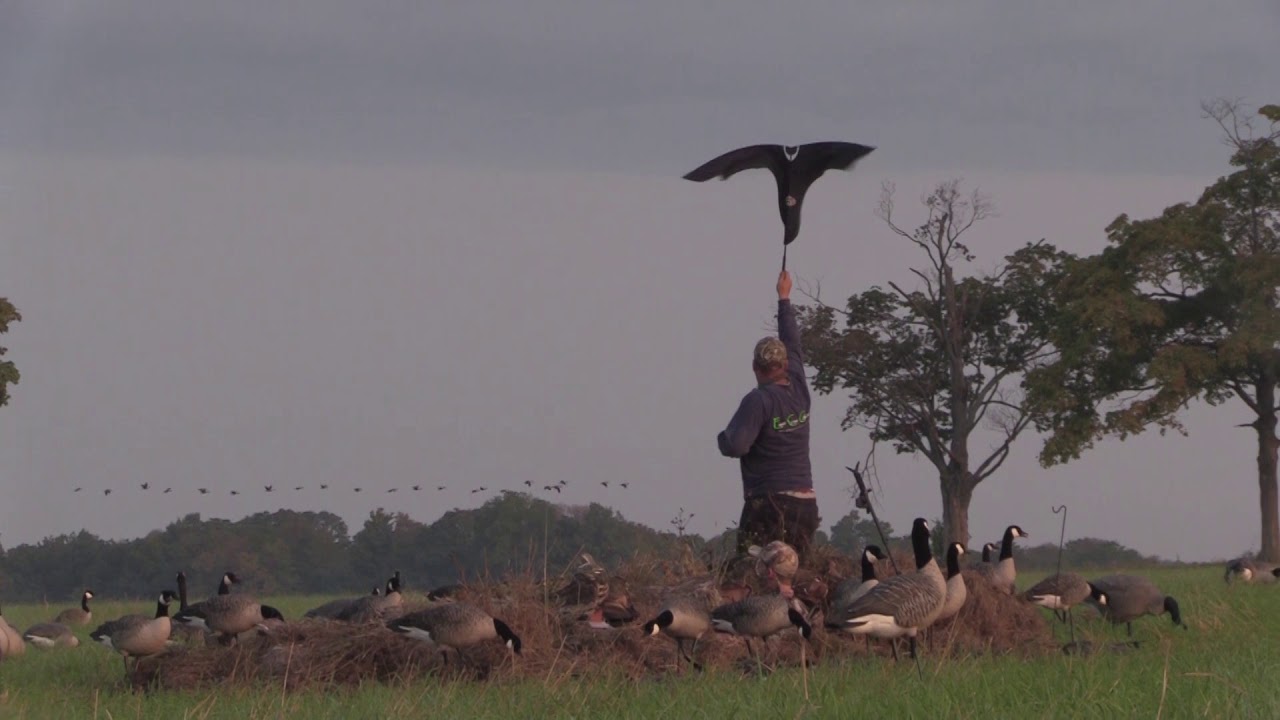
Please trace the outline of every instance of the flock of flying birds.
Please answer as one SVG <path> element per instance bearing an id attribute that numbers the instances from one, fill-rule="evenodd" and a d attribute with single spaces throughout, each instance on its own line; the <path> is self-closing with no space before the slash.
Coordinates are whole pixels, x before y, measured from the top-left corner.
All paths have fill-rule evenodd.
<path id="1" fill-rule="evenodd" d="M 560 493 L 569 484 L 564 479 L 556 483 L 540 486 L 543 493 Z M 622 482 L 598 481 L 601 486 L 607 488 L 615 486 L 625 490 L 629 488 L 630 482 Z M 431 486 L 416 484 L 402 488 L 407 491 L 418 492 L 425 490 L 430 490 Z M 478 486 L 470 489 L 470 494 L 477 494 L 489 491 L 487 486 Z M 140 491 L 153 491 L 153 485 L 149 482 L 139 483 Z M 264 493 L 274 493 L 278 488 L 274 485 L 262 485 Z M 195 488 L 199 495 L 209 495 L 212 491 L 204 486 Z M 403 489 L 397 486 L 385 489 L 384 494 L 394 494 Z M 536 484 L 531 480 L 526 480 L 521 484 L 532 491 Z M 174 487 L 166 487 L 162 490 L 155 488 L 161 494 L 169 494 L 174 491 Z M 292 486 L 292 491 L 303 491 L 309 489 L 304 485 Z M 103 488 L 102 492 L 104 496 L 110 496 L 115 490 L 111 488 Z M 355 493 L 365 492 L 365 487 L 356 486 L 350 489 Z M 318 484 L 318 490 L 330 490 L 331 484 Z M 434 490 L 438 492 L 446 490 L 448 485 L 435 485 Z M 229 490 L 230 496 L 238 496 L 243 493 L 239 490 Z M 71 492 L 78 493 L 85 491 L 84 486 L 78 486 Z M 279 491 L 287 491 L 288 487 L 280 487 Z"/>

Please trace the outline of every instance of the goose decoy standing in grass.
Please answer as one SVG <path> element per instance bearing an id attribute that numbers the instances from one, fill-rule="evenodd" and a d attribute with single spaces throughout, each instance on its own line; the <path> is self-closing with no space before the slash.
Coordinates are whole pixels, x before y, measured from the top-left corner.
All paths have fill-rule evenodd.
<path id="1" fill-rule="evenodd" d="M 1051 609 L 1059 620 L 1069 624 L 1071 639 L 1074 644 L 1074 627 L 1071 609 L 1075 606 L 1087 601 L 1094 593 L 1094 587 L 1080 575 L 1068 572 L 1050 575 L 1034 585 L 1021 595 L 1025 600 L 1039 606 Z M 1098 602 L 1099 605 L 1106 604 L 1104 600 Z"/>
<path id="2" fill-rule="evenodd" d="M 440 648 L 442 657 L 447 665 L 447 649 L 453 648 L 458 657 L 459 665 L 463 660 L 462 650 L 479 643 L 495 639 L 502 640 L 513 653 L 521 654 L 521 640 L 507 624 L 470 604 L 458 602 L 447 602 L 401 616 L 385 623 L 389 629 L 406 637 L 432 644 Z"/>
<path id="3" fill-rule="evenodd" d="M 812 629 L 798 603 L 779 594 L 769 594 L 749 597 L 739 601 L 722 605 L 711 610 L 712 630 L 742 637 L 752 658 L 756 659 L 757 669 L 762 669 L 760 656 L 756 653 L 751 643 L 751 638 L 759 638 L 768 646 L 767 639 L 792 627 L 798 628 L 803 642 L 808 641 L 812 634 Z"/>
<path id="4" fill-rule="evenodd" d="M 911 537 L 917 571 L 893 576 L 881 582 L 838 614 L 827 616 L 826 627 L 854 634 L 863 634 L 894 641 L 904 635 L 909 638 L 912 658 L 916 657 L 917 633 L 932 624 L 941 611 L 946 600 L 947 584 L 932 554 L 929 541 L 930 531 L 925 518 L 915 518 Z M 894 656 L 897 660 L 896 641 L 892 646 Z"/>
<path id="5" fill-rule="evenodd" d="M 840 582 L 836 587 L 830 603 L 831 613 L 839 613 L 851 603 L 869 591 L 878 584 L 877 571 L 877 562 L 888 557 L 878 545 L 867 545 L 861 556 L 861 576 L 857 578 L 848 578 Z"/>
<path id="6" fill-rule="evenodd" d="M 957 616 L 967 599 L 967 590 L 960 566 L 960 557 L 967 552 L 963 545 L 953 541 L 948 546 L 946 561 L 947 565 L 946 596 L 942 609 L 934 622 L 939 622 Z"/>
<path id="7" fill-rule="evenodd" d="M 704 598 L 687 595 L 677 595 L 669 598 L 653 619 L 643 625 L 644 636 L 663 634 L 676 640 L 677 648 L 676 666 L 678 671 L 681 656 L 695 668 L 700 670 L 702 666 L 693 659 L 699 640 L 708 632 L 712 630 L 710 611 Z M 686 642 L 690 643 L 690 648 L 686 651 Z"/>
<path id="8" fill-rule="evenodd" d="M 1171 596 L 1166 595 L 1148 578 L 1133 575 L 1117 574 L 1097 578 L 1090 581 L 1094 591 L 1089 602 L 1097 607 L 1100 613 L 1114 624 L 1126 623 L 1128 635 L 1132 637 L 1132 621 L 1145 615 L 1159 615 L 1168 612 L 1174 625 L 1188 629 L 1183 621 L 1177 601 Z M 1099 600 L 1100 595 L 1105 596 L 1105 603 Z"/>
<path id="9" fill-rule="evenodd" d="M 173 591 L 164 590 L 158 598 L 155 615 L 151 617 L 139 614 L 131 614 L 102 624 L 89 635 L 91 639 L 121 654 L 123 659 L 126 679 L 129 671 L 128 662 L 129 657 L 138 658 L 158 654 L 166 648 L 172 625 L 168 615 L 169 603 L 178 597 Z"/>
<path id="10" fill-rule="evenodd" d="M 79 645 L 79 640 L 68 625 L 58 622 L 36 624 L 29 628 L 23 635 L 23 639 L 35 648 L 46 649 L 61 647 L 75 647 Z"/>
<path id="11" fill-rule="evenodd" d="M 1009 525 L 1005 532 L 1002 541 L 999 557 L 994 563 L 977 565 L 974 570 L 997 589 L 1007 594 L 1012 595 L 1016 593 L 1016 569 L 1013 552 L 1015 539 L 1030 537 L 1017 525 Z"/>
<path id="12" fill-rule="evenodd" d="M 54 623 L 58 623 L 69 626 L 83 626 L 89 624 L 92 620 L 92 611 L 88 602 L 94 597 L 93 591 L 89 589 L 85 589 L 82 594 L 80 607 L 66 609 L 60 612 L 53 620 Z"/>

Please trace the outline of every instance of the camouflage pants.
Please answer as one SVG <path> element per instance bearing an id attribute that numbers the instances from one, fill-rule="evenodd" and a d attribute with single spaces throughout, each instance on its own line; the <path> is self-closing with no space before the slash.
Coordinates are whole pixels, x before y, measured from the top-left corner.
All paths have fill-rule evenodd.
<path id="1" fill-rule="evenodd" d="M 794 547 L 803 562 L 820 522 L 816 500 L 797 498 L 785 495 L 767 494 L 749 498 L 745 501 L 738 527 L 737 550 L 739 554 L 745 554 L 751 545 L 763 545 L 775 540 L 782 540 Z"/>

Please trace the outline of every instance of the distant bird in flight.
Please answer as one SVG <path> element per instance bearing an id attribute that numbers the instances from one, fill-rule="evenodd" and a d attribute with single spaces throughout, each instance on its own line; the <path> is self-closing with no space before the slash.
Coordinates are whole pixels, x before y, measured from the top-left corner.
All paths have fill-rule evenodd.
<path id="1" fill-rule="evenodd" d="M 397 492 L 397 488 L 391 488 L 387 490 L 387 493 L 393 493 Z"/>
<path id="2" fill-rule="evenodd" d="M 604 487 L 608 487 L 609 485 L 610 484 L 606 481 L 602 481 L 601 484 Z"/>
<path id="3" fill-rule="evenodd" d="M 624 489 L 629 487 L 629 483 L 625 482 L 624 482 L 620 484 L 623 489 L 624 487 Z"/>
<path id="4" fill-rule="evenodd" d="M 741 171 L 752 169 L 769 169 L 776 180 L 779 210 L 784 226 L 784 248 L 782 268 L 786 269 L 786 248 L 798 236 L 802 205 L 806 191 L 827 170 L 849 170 L 860 159 L 873 151 L 873 147 L 845 142 L 817 142 L 795 146 L 767 144 L 749 146 L 730 151 L 711 160 L 685 175 L 685 179 L 701 182 L 717 177 L 724 180 Z"/>
<path id="5" fill-rule="evenodd" d="M 264 488 L 267 493 L 273 492 L 273 485 L 265 485 Z"/>
<path id="6" fill-rule="evenodd" d="M 419 485 L 413 485 L 412 488 L 415 491 L 419 491 L 421 490 L 421 486 Z"/>
<path id="7" fill-rule="evenodd" d="M 234 490 L 230 491 L 230 493 L 232 496 L 236 496 L 240 494 L 238 493 L 240 492 Z"/>
<path id="8" fill-rule="evenodd" d="M 362 491 L 362 488 L 358 487 L 356 487 L 355 489 L 354 487 L 354 492 L 358 493 Z"/>
<path id="9" fill-rule="evenodd" d="M 304 489 L 304 486 L 295 486 L 295 491 L 300 491 Z"/>
<path id="10" fill-rule="evenodd" d="M 486 488 L 482 486 L 469 491 L 473 494 L 484 491 L 487 489 Z"/>
<path id="11" fill-rule="evenodd" d="M 530 487 L 532 486 L 532 482 L 531 480 L 527 480 L 523 482 L 526 486 Z"/>
<path id="12" fill-rule="evenodd" d="M 207 488 L 198 488 L 198 490 L 201 495 L 205 495 L 209 492 Z"/>
<path id="13" fill-rule="evenodd" d="M 544 486 L 544 490 L 549 491 L 553 490 L 560 494 L 561 490 L 561 486 L 557 485 L 548 485 Z"/>
<path id="14" fill-rule="evenodd" d="M 329 485 L 325 484 L 321 484 L 320 487 L 321 491 L 322 490 L 328 489 Z"/>
<path id="15" fill-rule="evenodd" d="M 105 489 L 104 491 L 104 495 L 107 496 L 108 496 L 111 494 L 112 490 L 110 489 Z"/>
<path id="16" fill-rule="evenodd" d="M 145 490 L 149 489 L 149 483 L 141 483 L 141 490 Z"/>
<path id="17" fill-rule="evenodd" d="M 445 489 L 446 489 L 447 486 L 443 485 L 437 486 L 437 491 L 441 491 Z"/>
<path id="18" fill-rule="evenodd" d="M 163 494 L 167 494 L 171 493 L 172 488 L 166 488 L 163 492 Z"/>
<path id="19" fill-rule="evenodd" d="M 73 492 L 77 493 L 80 492 L 81 492 L 82 488 L 80 487 L 76 487 Z"/>

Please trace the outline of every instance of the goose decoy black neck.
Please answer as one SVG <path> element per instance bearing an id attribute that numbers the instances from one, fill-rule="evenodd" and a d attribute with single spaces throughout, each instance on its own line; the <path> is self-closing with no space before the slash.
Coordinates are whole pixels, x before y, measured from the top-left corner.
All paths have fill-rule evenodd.
<path id="1" fill-rule="evenodd" d="M 1030 537 L 1018 525 L 1010 525 L 1005 532 L 1002 541 L 999 559 L 1004 560 L 1009 559 L 1013 557 L 1014 538 L 1025 538 Z"/>
<path id="2" fill-rule="evenodd" d="M 885 554 L 877 545 L 869 545 L 864 550 L 861 561 L 861 567 L 862 573 L 861 578 L 863 582 L 876 579 L 876 561 L 887 558 Z"/>
<path id="3" fill-rule="evenodd" d="M 911 535 L 917 569 L 922 569 L 934 560 L 930 544 L 930 531 L 927 521 L 923 518 L 916 518 L 913 523 L 913 527 Z"/>
<path id="4" fill-rule="evenodd" d="M 960 543 L 951 543 L 948 548 L 947 557 L 947 577 L 950 578 L 960 574 L 961 571 L 959 561 L 961 555 L 965 554 L 966 550 Z"/>

